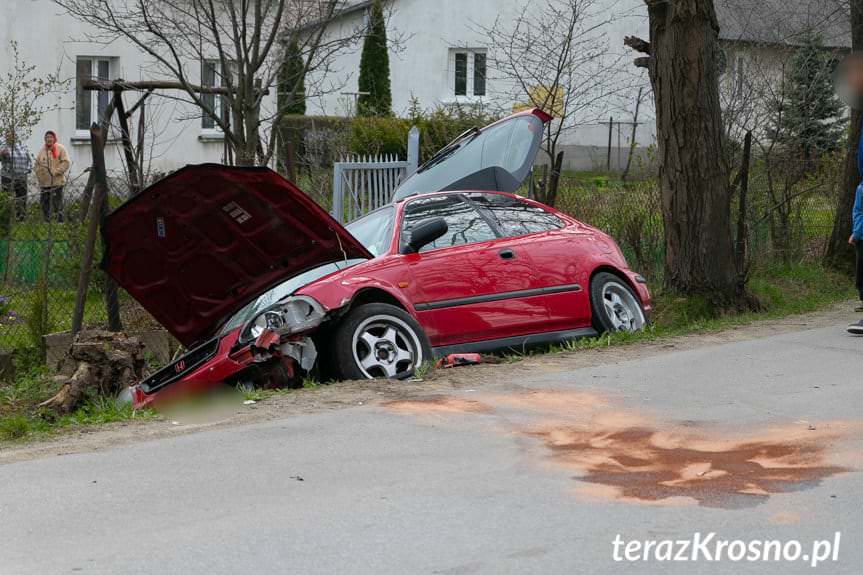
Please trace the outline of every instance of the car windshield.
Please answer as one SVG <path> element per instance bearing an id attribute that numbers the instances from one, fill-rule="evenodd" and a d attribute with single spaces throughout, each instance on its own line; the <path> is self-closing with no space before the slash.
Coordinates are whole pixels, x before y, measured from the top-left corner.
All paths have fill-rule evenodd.
<path id="1" fill-rule="evenodd" d="M 295 276 L 269 290 L 245 306 L 227 322 L 221 331 L 222 335 L 247 323 L 266 308 L 287 297 L 308 284 L 330 274 L 366 261 L 362 259 L 350 259 L 350 260 L 335 262 L 322 265 Z M 392 206 L 387 206 L 369 214 L 347 226 L 346 229 L 375 257 L 385 253 L 391 243 L 393 218 L 395 210 Z"/>
<path id="2" fill-rule="evenodd" d="M 389 248 L 391 243 L 393 219 L 395 210 L 392 206 L 386 206 L 364 216 L 345 227 L 374 257 L 382 256 Z"/>

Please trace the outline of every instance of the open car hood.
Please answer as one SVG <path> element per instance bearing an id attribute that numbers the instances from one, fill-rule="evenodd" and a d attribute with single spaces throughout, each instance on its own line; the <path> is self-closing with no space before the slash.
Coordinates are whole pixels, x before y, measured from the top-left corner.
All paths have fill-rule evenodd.
<path id="1" fill-rule="evenodd" d="M 102 225 L 102 232 L 107 245 L 101 267 L 185 346 L 215 334 L 220 323 L 270 287 L 315 266 L 353 258 L 372 259 L 372 255 L 344 228 L 293 184 L 268 168 L 230 167 L 212 164 L 185 167 L 143 191 L 111 214 Z"/>
<path id="2" fill-rule="evenodd" d="M 515 192 L 529 175 L 542 141 L 544 126 L 553 117 L 539 109 L 532 109 L 518 113 L 466 134 L 462 138 L 448 145 L 421 167 L 394 192 L 393 201 L 398 201 L 416 194 L 460 190 Z"/>

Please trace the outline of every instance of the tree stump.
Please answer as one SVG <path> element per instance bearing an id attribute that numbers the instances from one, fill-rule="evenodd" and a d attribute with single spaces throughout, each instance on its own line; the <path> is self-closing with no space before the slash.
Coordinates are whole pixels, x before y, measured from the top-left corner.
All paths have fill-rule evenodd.
<path id="1" fill-rule="evenodd" d="M 55 396 L 39 405 L 62 415 L 70 413 L 76 409 L 85 398 L 94 396 L 115 398 L 121 390 L 143 379 L 145 364 L 143 351 L 144 346 L 136 337 L 130 337 L 125 334 L 102 331 L 82 331 L 75 338 L 62 362 L 61 373 L 57 378 L 62 382 L 62 386 Z"/>

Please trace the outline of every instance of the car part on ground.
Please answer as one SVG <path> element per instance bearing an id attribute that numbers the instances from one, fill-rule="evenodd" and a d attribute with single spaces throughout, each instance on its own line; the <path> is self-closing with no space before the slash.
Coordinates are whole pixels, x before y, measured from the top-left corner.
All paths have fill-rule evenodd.
<path id="1" fill-rule="evenodd" d="M 438 360 L 435 365 L 435 369 L 443 369 L 474 365 L 478 365 L 483 362 L 482 356 L 478 353 L 452 353 Z"/>

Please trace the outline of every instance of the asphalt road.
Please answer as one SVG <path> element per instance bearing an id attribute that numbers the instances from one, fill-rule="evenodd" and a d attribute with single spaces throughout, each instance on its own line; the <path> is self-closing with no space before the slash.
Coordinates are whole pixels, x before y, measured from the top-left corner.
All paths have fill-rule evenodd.
<path id="1" fill-rule="evenodd" d="M 449 397 L 387 405 L 370 405 L 117 447 L 102 452 L 47 458 L 0 466 L 0 574 L 52 574 L 429 573 L 465 574 L 480 573 L 860 573 L 863 568 L 863 495 L 861 430 L 863 339 L 849 338 L 839 326 L 687 351 L 563 373 L 539 372 L 532 381 L 501 381 L 483 388 L 455 390 Z M 613 540 L 689 540 L 698 532 L 730 540 L 799 540 L 807 556 L 813 540 L 831 540 L 841 531 L 838 559 L 812 568 L 809 562 L 707 561 L 702 553 L 696 562 L 614 561 Z"/>

